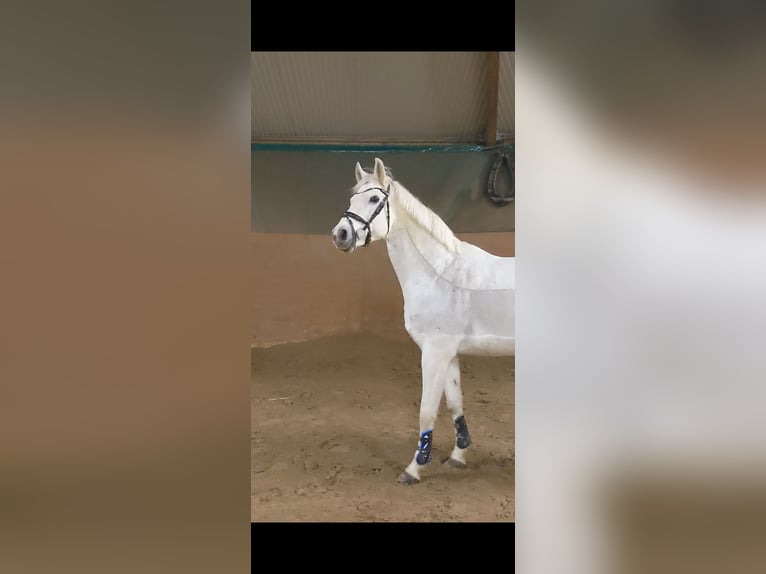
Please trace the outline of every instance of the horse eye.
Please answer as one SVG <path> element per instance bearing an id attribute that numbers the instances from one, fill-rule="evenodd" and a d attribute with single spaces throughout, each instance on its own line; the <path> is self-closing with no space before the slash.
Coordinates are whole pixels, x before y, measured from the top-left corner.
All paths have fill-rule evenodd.
<path id="1" fill-rule="evenodd" d="M 370 203 L 378 203 L 380 199 L 378 196 L 374 196 L 370 198 Z"/>

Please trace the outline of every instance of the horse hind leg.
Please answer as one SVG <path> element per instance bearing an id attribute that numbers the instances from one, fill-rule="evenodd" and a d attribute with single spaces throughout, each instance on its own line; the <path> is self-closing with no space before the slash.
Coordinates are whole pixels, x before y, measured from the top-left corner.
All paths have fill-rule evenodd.
<path id="1" fill-rule="evenodd" d="M 463 402 L 461 386 L 459 360 L 456 355 L 450 363 L 448 368 L 445 389 L 446 402 L 452 414 L 453 422 L 455 428 L 456 440 L 455 446 L 449 458 L 443 461 L 444 465 L 451 468 L 466 468 L 465 450 L 470 446 L 471 441 L 463 411 Z"/>
<path id="2" fill-rule="evenodd" d="M 421 358 L 422 368 L 422 392 L 420 408 L 420 432 L 418 446 L 412 460 L 399 477 L 399 482 L 408 485 L 418 482 L 421 478 L 420 472 L 431 460 L 432 434 L 441 398 L 444 392 L 445 382 L 451 359 L 454 355 L 445 351 L 443 346 L 437 345 L 424 345 Z"/>

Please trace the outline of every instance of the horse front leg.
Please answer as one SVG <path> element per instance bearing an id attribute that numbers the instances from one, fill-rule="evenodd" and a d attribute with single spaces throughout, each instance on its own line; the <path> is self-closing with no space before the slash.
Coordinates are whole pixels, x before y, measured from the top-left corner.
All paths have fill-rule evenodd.
<path id="1" fill-rule="evenodd" d="M 452 355 L 444 350 L 443 346 L 431 344 L 423 346 L 421 359 L 422 369 L 422 392 L 420 408 L 420 431 L 418 445 L 412 460 L 399 477 L 399 482 L 406 485 L 419 482 L 421 478 L 420 473 L 421 469 L 431 461 L 432 436 L 434 424 L 438 413 L 439 404 L 444 390 L 447 373 Z"/>
<path id="2" fill-rule="evenodd" d="M 449 458 L 443 461 L 445 466 L 452 468 L 466 468 L 465 450 L 470 446 L 471 441 L 463 410 L 463 400 L 461 386 L 459 361 L 456 355 L 451 361 L 448 368 L 445 386 L 445 394 L 447 405 L 451 412 L 454 426 L 456 439 L 455 446 Z"/>

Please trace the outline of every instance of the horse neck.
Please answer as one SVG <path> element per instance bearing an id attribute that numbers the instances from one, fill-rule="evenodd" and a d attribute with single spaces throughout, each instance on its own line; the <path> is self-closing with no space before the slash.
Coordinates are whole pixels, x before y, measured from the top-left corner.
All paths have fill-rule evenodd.
<path id="1" fill-rule="evenodd" d="M 394 196 L 391 203 L 391 228 L 386 241 L 389 257 L 403 289 L 409 280 L 416 277 L 426 275 L 441 275 L 454 261 L 457 255 L 445 245 L 428 230 L 419 224 L 405 209 L 398 205 Z"/>

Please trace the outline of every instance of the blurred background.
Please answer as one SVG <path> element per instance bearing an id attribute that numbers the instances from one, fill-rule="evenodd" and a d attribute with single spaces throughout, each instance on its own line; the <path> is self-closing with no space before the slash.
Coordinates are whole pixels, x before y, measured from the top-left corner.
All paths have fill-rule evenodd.
<path id="1" fill-rule="evenodd" d="M 766 456 L 766 385 L 766 210 L 763 202 L 766 180 L 766 40 L 763 7 L 755 3 L 649 2 L 607 5 L 601 2 L 518 4 L 516 77 L 518 321 L 517 330 L 517 569 L 522 572 L 760 572 L 766 568 Z"/>
<path id="2" fill-rule="evenodd" d="M 136 2 L 125 5 L 77 1 L 28 4 L 11 0 L 0 7 L 0 263 L 0 573 L 245 572 L 249 566 L 249 323 L 248 310 L 250 3 Z"/>

